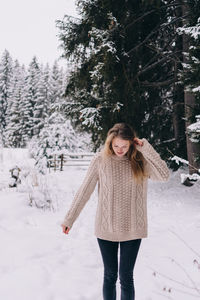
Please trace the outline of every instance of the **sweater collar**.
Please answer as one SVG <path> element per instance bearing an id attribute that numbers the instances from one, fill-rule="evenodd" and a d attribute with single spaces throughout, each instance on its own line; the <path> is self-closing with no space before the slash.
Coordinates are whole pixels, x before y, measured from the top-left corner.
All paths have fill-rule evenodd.
<path id="1" fill-rule="evenodd" d="M 112 153 L 111 158 L 118 161 L 127 160 L 128 160 L 128 159 L 127 155 L 122 155 L 124 156 L 120 157 L 114 154 L 113 155 Z"/>

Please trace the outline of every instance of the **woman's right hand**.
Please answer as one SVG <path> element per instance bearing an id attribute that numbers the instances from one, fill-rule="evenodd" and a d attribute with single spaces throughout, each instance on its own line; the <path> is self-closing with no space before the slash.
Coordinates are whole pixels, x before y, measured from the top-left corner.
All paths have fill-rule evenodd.
<path id="1" fill-rule="evenodd" d="M 62 226 L 63 232 L 63 233 L 68 234 L 70 229 L 70 228 L 64 225 L 64 224 L 60 225 Z"/>
<path id="2" fill-rule="evenodd" d="M 134 140 L 134 144 L 141 146 L 143 146 L 143 141 L 142 140 L 138 138 L 134 138 L 133 142 Z"/>

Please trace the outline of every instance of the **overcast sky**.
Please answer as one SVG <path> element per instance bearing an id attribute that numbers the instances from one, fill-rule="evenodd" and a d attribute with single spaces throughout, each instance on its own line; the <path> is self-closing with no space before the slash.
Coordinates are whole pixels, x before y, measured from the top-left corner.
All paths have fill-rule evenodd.
<path id="1" fill-rule="evenodd" d="M 75 16 L 77 15 L 75 8 L 75 0 L 0 0 L 0 57 L 6 48 L 10 53 L 13 59 L 18 59 L 21 64 L 25 64 L 27 66 L 30 62 L 33 56 L 36 55 L 40 63 L 48 63 L 52 64 L 61 54 L 61 50 L 58 49 L 59 43 L 57 36 L 58 30 L 55 26 L 55 19 L 62 19 L 65 14 L 69 14 Z"/>

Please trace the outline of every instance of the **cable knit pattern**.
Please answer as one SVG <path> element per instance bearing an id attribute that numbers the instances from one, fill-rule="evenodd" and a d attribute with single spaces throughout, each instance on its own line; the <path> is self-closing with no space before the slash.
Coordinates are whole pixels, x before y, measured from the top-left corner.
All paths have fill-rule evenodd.
<path id="1" fill-rule="evenodd" d="M 102 217 L 101 215 L 102 223 L 102 230 L 105 231 L 108 229 L 108 200 L 107 202 L 108 196 L 108 191 L 109 191 L 106 179 L 106 168 L 107 166 L 105 162 L 102 166 L 101 172 L 102 184 L 102 190 L 103 194 L 102 199 Z"/>
<path id="2" fill-rule="evenodd" d="M 141 230 L 145 228 L 145 224 L 144 220 L 145 220 L 144 216 L 143 199 L 143 188 L 142 184 L 138 184 L 136 188 L 136 197 L 137 201 L 136 202 L 136 225 L 138 230 Z"/>
<path id="3" fill-rule="evenodd" d="M 63 224 L 71 228 L 94 190 L 98 181 L 98 202 L 95 221 L 95 233 L 96 237 L 107 240 L 116 241 L 123 241 L 147 237 L 148 233 L 147 210 L 147 186 L 148 178 L 145 178 L 142 183 L 137 183 L 133 178 L 132 173 L 131 164 L 127 156 L 120 157 L 113 155 L 103 159 L 101 151 L 94 155 L 83 182 L 75 195 L 69 210 L 64 219 Z M 146 171 L 150 179 L 162 181 L 167 181 L 169 177 L 169 170 L 165 162 L 161 159 L 159 155 L 146 139 L 142 139 L 144 146 L 136 146 L 137 150 L 143 154 L 145 162 Z"/>

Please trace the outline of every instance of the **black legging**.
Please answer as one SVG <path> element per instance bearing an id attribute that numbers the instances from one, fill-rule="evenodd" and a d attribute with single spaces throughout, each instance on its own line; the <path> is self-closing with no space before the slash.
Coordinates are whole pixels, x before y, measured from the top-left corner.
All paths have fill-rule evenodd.
<path id="1" fill-rule="evenodd" d="M 119 274 L 121 289 L 121 300 L 135 300 L 135 292 L 133 278 L 133 272 L 139 248 L 141 243 L 141 239 L 138 239 L 121 242 L 115 242 L 101 239 L 97 238 L 103 260 L 104 268 L 103 296 L 103 300 L 116 300 L 116 283 L 118 275 L 118 246 L 120 243 L 120 255 Z"/>

